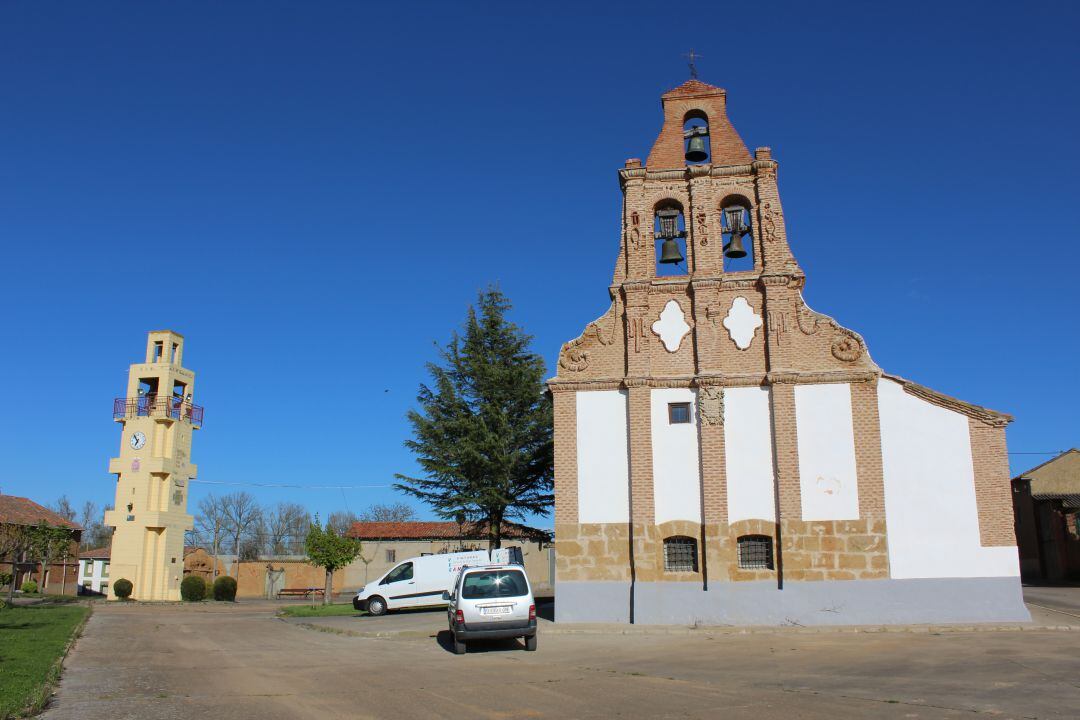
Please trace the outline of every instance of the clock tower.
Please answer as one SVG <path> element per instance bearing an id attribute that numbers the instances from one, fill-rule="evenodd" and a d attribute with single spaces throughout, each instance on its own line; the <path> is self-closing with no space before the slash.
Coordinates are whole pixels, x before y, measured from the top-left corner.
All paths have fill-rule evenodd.
<path id="1" fill-rule="evenodd" d="M 203 407 L 193 404 L 195 374 L 182 366 L 184 340 L 183 335 L 168 330 L 149 332 L 144 363 L 131 364 L 126 394 L 114 401 L 113 418 L 122 428 L 119 456 L 109 460 L 109 472 L 117 476 L 115 509 L 105 512 L 105 523 L 114 528 L 110 569 L 111 584 L 124 577 L 133 583 L 132 598 L 140 600 L 179 600 L 183 566 L 184 533 L 193 528 L 193 517 L 187 512 L 188 482 L 196 476 L 196 466 L 190 462 L 192 434 L 203 422 Z"/>

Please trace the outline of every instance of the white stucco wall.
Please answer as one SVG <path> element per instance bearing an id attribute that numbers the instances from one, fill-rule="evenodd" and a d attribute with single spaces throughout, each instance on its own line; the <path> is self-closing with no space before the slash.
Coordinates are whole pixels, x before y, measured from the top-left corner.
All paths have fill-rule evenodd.
<path id="1" fill-rule="evenodd" d="M 850 386 L 846 384 L 795 385 L 795 398 L 802 513 L 802 520 L 850 520 L 859 519 L 858 490 Z"/>
<path id="2" fill-rule="evenodd" d="M 747 519 L 775 520 L 773 453 L 769 390 L 758 387 L 741 387 L 724 389 L 724 424 L 729 523 Z"/>
<path id="3" fill-rule="evenodd" d="M 653 389 L 651 393 L 651 417 L 655 520 L 657 524 L 672 520 L 701 521 L 700 485 L 696 400 L 697 391 L 687 388 Z M 691 403 L 690 423 L 680 424 L 670 424 L 668 413 L 668 403 Z"/>
<path id="4" fill-rule="evenodd" d="M 86 581 L 90 581 L 90 589 L 96 592 L 101 592 L 101 584 L 109 582 L 109 573 L 108 571 L 109 561 L 104 559 L 92 559 L 91 573 L 86 573 L 86 565 L 89 560 L 84 558 L 79 560 L 79 568 L 77 584 L 83 587 Z"/>
<path id="5" fill-rule="evenodd" d="M 981 547 L 980 542 L 968 420 L 966 416 L 932 404 L 905 392 L 899 383 L 882 378 L 878 384 L 890 570 L 891 578 L 997 577 L 1019 575 L 1018 557 L 1016 547 Z"/>
<path id="6" fill-rule="evenodd" d="M 629 522 L 628 428 L 627 395 L 623 390 L 581 392 L 576 393 L 577 429 L 578 514 L 580 523 L 610 523 Z"/>

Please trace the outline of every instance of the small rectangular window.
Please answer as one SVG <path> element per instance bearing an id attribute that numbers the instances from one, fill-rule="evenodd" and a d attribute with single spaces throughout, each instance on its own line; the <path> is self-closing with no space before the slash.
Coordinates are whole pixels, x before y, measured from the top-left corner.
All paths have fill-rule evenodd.
<path id="1" fill-rule="evenodd" d="M 162 361 L 163 353 L 164 349 L 164 345 L 163 341 L 155 341 L 153 348 L 153 362 L 158 363 Z"/>
<path id="2" fill-rule="evenodd" d="M 387 549 L 385 552 L 386 562 L 391 563 L 396 562 L 396 549 Z"/>
<path id="3" fill-rule="evenodd" d="M 669 424 L 686 424 L 691 422 L 691 416 L 690 403 L 685 402 L 668 404 Z"/>
<path id="4" fill-rule="evenodd" d="M 773 569 L 772 537 L 757 535 L 739 537 L 737 542 L 739 567 L 746 569 Z"/>
<path id="5" fill-rule="evenodd" d="M 677 536 L 664 539 L 664 569 L 668 572 L 697 572 L 697 564 L 696 541 L 692 538 L 684 536 Z"/>

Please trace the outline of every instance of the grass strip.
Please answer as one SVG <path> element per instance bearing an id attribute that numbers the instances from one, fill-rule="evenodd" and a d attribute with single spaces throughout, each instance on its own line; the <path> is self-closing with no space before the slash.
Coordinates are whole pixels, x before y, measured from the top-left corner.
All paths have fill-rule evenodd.
<path id="1" fill-rule="evenodd" d="M 346 603 L 338 603 L 327 605 L 289 605 L 282 608 L 278 614 L 288 617 L 319 617 L 352 616 L 358 617 L 366 615 L 366 612 L 356 610 L 350 602 Z"/>
<path id="2" fill-rule="evenodd" d="M 40 711 L 48 701 L 60 676 L 63 661 L 90 615 L 90 606 L 66 604 L 8 608 L 0 611 L 0 720 L 31 715 Z"/>

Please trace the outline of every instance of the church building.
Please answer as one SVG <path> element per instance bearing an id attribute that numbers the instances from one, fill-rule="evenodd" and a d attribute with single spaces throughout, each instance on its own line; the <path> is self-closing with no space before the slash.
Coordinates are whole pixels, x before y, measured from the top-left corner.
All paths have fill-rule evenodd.
<path id="1" fill-rule="evenodd" d="M 562 348 L 551 387 L 555 408 L 556 620 L 561 621 L 702 624 L 834 624 L 1017 621 L 1030 619 L 1022 600 L 1004 428 L 1012 417 L 947 396 L 883 370 L 872 360 L 863 336 L 805 305 L 801 291 L 807 279 L 789 246 L 777 183 L 777 163 L 766 146 L 751 154 L 727 117 L 726 91 L 693 79 L 662 95 L 663 125 L 645 163 L 631 158 L 618 173 L 623 197 L 621 236 L 607 311 Z"/>

